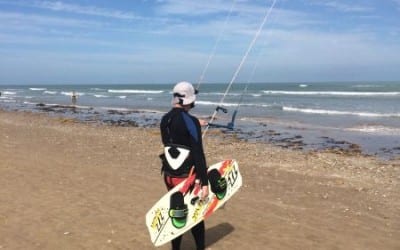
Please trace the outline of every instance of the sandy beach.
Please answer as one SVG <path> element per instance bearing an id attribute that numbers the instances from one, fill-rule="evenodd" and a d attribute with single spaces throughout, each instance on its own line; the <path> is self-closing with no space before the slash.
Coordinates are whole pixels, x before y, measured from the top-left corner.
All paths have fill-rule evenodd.
<path id="1" fill-rule="evenodd" d="M 0 249 L 154 249 L 145 226 L 145 213 L 165 191 L 160 172 L 159 154 L 162 149 L 158 128 L 121 127 L 78 122 L 72 119 L 55 118 L 44 114 L 0 111 Z M 400 160 L 380 161 L 371 157 L 325 152 L 304 152 L 280 148 L 265 144 L 249 143 L 235 140 L 233 136 L 217 138 L 207 137 L 205 141 L 206 156 L 209 164 L 232 158 L 238 160 L 245 184 L 226 206 L 206 221 L 207 246 L 213 249 L 286 249 L 400 249 Z M 194 244 L 190 234 L 185 234 L 182 249 L 194 249 Z M 168 243 L 157 249 L 169 249 Z"/>

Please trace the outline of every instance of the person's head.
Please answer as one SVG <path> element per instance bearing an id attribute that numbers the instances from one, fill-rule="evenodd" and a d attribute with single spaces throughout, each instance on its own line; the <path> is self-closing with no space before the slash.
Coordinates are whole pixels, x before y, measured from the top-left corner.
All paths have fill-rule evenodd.
<path id="1" fill-rule="evenodd" d="M 173 90 L 173 94 L 172 105 L 182 107 L 188 110 L 194 107 L 195 99 L 196 101 L 196 96 L 197 92 L 191 83 L 184 81 L 180 82 L 179 82 L 174 86 Z"/>

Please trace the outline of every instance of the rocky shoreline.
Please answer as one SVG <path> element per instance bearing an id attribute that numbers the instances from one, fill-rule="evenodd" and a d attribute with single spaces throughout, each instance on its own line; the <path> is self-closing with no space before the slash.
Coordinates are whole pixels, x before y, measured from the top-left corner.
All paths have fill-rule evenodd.
<path id="1" fill-rule="evenodd" d="M 221 130 L 225 135 L 234 137 L 241 140 L 249 142 L 260 142 L 269 143 L 276 146 L 293 150 L 320 151 L 349 155 L 367 155 L 359 144 L 344 140 L 340 140 L 327 136 L 322 136 L 315 138 L 313 142 L 307 142 L 303 135 L 284 132 L 268 128 L 268 125 L 264 123 L 258 123 L 259 127 L 251 131 L 244 129 L 238 128 L 233 131 L 229 130 Z M 58 114 L 76 119 L 83 122 L 100 123 L 114 126 L 129 127 L 138 127 L 151 128 L 158 127 L 160 118 L 162 114 L 157 112 L 130 110 L 114 110 L 112 109 L 99 111 L 93 108 L 84 108 L 71 105 L 48 105 L 41 103 L 36 105 L 35 110 L 46 113 L 53 114 Z M 384 159 L 394 159 L 400 157 L 400 147 L 395 147 L 391 148 L 382 148 L 374 156 L 382 155 Z"/>

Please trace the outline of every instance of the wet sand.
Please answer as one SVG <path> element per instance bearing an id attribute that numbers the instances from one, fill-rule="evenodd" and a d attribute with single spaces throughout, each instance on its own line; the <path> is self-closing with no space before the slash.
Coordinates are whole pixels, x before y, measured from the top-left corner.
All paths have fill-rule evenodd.
<path id="1" fill-rule="evenodd" d="M 158 155 L 162 149 L 159 132 L 156 128 L 123 127 L 80 122 L 65 118 L 52 118 L 45 114 L 0 111 L 0 220 L 0 249 L 153 249 L 144 223 L 145 213 L 165 191 L 161 176 Z M 208 164 L 235 157 L 239 163 L 245 184 L 226 206 L 206 221 L 207 246 L 213 249 L 400 249 L 400 161 L 382 161 L 357 154 L 346 154 L 342 152 L 305 152 L 280 148 L 266 144 L 248 143 L 236 140 L 234 136 L 208 137 L 204 141 Z M 193 249 L 192 235 L 188 234 L 184 236 L 183 249 Z M 157 249 L 170 249 L 168 244 Z"/>

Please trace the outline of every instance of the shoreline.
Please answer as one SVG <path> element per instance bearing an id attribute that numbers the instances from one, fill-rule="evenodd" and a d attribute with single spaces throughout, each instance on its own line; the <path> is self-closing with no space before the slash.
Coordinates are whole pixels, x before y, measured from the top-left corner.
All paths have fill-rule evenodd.
<path id="1" fill-rule="evenodd" d="M 111 126 L 95 123 L 85 123 L 70 119 L 28 112 L 0 111 L 0 158 L 0 181 L 3 187 L 0 192 L 0 248 L 8 249 L 156 249 L 151 244 L 144 222 L 144 215 L 154 202 L 166 191 L 161 178 L 158 154 L 162 149 L 158 129 L 154 128 Z M 375 158 L 358 155 L 335 154 L 327 152 L 305 152 L 277 147 L 263 143 L 247 143 L 228 135 L 208 136 L 204 142 L 207 160 L 209 164 L 234 157 L 238 162 L 243 176 L 244 185 L 224 209 L 220 210 L 206 221 L 206 244 L 213 249 L 241 249 L 245 247 L 256 249 L 400 249 L 400 187 L 400 161 L 382 161 Z M 192 237 L 188 233 L 184 238 L 182 247 L 190 250 L 193 246 Z M 168 244 L 157 249 L 170 249 Z"/>
<path id="2" fill-rule="evenodd" d="M 370 135 L 360 134 L 355 132 L 343 131 L 322 130 L 319 128 L 311 128 L 307 129 L 291 125 L 287 125 L 271 120 L 249 122 L 247 117 L 242 119 L 238 118 L 234 130 L 221 130 L 222 134 L 231 135 L 246 142 L 257 142 L 276 145 L 274 146 L 307 152 L 318 151 L 326 151 L 341 154 L 355 155 L 360 154 L 366 156 L 378 157 L 382 160 L 395 160 L 400 158 L 400 149 L 395 142 L 389 145 L 385 144 L 387 136 L 381 136 L 373 135 L 375 145 L 371 143 Z M 163 112 L 154 110 L 135 110 L 112 108 L 107 109 L 69 105 L 49 104 L 39 103 L 27 108 L 20 107 L 13 110 L 16 111 L 23 111 L 45 113 L 70 119 L 76 119 L 83 122 L 96 123 L 126 127 L 135 127 L 152 128 L 157 127 Z M 207 116 L 199 115 L 202 119 L 210 119 Z"/>
<path id="3" fill-rule="evenodd" d="M 207 120 L 217 106 L 222 106 L 216 122 L 226 125 L 239 108 L 238 97 L 243 98 L 236 121 L 235 136 L 245 141 L 269 143 L 282 147 L 305 151 L 322 150 L 329 150 L 341 153 L 370 155 L 389 160 L 400 157 L 400 116 L 396 98 L 400 92 L 399 86 L 390 82 L 348 83 L 341 82 L 321 83 L 314 82 L 309 84 L 281 83 L 256 83 L 242 96 L 246 84 L 236 83 L 222 105 L 218 101 L 225 91 L 224 84 L 205 84 L 196 106 L 192 113 Z M 5 95 L 0 98 L 0 107 L 9 110 L 22 110 L 29 111 L 41 109 L 46 112 L 60 114 L 64 113 L 69 117 L 76 118 L 89 122 L 102 122 L 119 126 L 156 126 L 162 114 L 169 110 L 172 84 L 135 84 L 121 85 L 117 84 L 91 85 L 52 85 L 44 86 L 4 86 Z M 71 95 L 75 92 L 78 98 L 76 109 L 72 110 Z"/>

